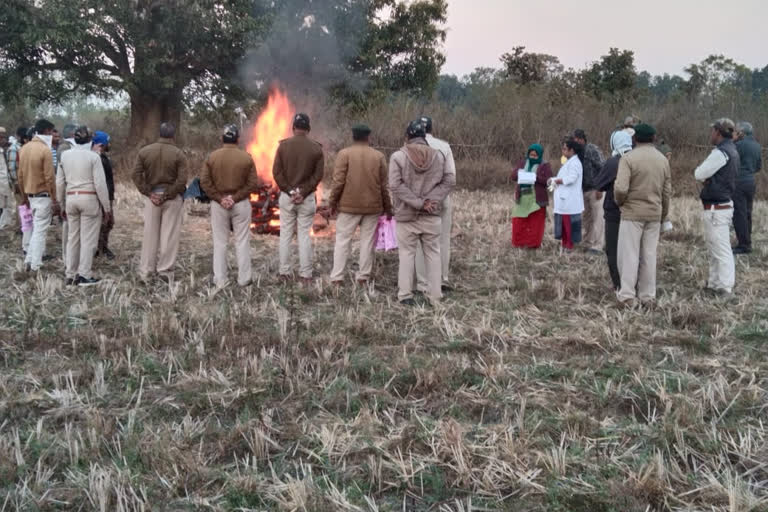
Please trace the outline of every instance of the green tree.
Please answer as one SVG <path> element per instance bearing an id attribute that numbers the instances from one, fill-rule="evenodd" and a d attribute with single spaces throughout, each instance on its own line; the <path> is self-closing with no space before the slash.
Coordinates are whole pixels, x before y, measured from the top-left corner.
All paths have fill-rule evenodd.
<path id="1" fill-rule="evenodd" d="M 517 46 L 510 52 L 503 54 L 500 59 L 503 65 L 503 70 L 507 78 L 517 83 L 523 84 L 538 83 L 551 79 L 562 73 L 564 68 L 557 57 L 551 55 L 526 52 L 524 46 Z"/>
<path id="2" fill-rule="evenodd" d="M 599 99 L 608 97 L 615 103 L 621 103 L 629 99 L 634 91 L 637 75 L 634 63 L 634 52 L 627 50 L 620 50 L 616 48 L 610 48 L 608 55 L 601 56 L 601 59 L 582 72 L 582 80 L 585 90 Z"/>
<path id="3" fill-rule="evenodd" d="M 164 120 L 179 122 L 185 100 L 194 101 L 194 91 L 215 94 L 232 94 L 236 92 L 237 63 L 251 43 L 251 39 L 265 20 L 255 16 L 253 0 L 80 0 L 11 0 L 12 6 L 4 8 L 0 20 L 0 46 L 4 47 L 2 82 L 6 95 L 22 93 L 40 101 L 59 101 L 73 93 L 109 97 L 120 91 L 128 95 L 131 108 L 130 138 L 136 142 L 154 137 L 159 123 Z"/>
<path id="4" fill-rule="evenodd" d="M 752 72 L 747 67 L 721 55 L 711 55 L 698 64 L 692 64 L 684 70 L 689 76 L 687 83 L 687 91 L 693 99 L 701 97 L 713 105 L 717 103 L 719 98 L 725 95 L 732 95 L 740 92 L 745 93 L 751 91 Z"/>

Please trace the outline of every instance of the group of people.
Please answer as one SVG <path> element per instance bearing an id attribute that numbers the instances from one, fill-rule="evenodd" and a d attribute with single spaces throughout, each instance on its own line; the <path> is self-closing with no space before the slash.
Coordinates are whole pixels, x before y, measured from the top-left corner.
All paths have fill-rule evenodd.
<path id="1" fill-rule="evenodd" d="M 656 295 L 656 251 L 663 225 L 668 217 L 672 190 L 668 146 L 657 144 L 655 128 L 630 116 L 610 137 L 611 156 L 606 161 L 598 147 L 588 142 L 584 130 L 576 130 L 561 142 L 562 164 L 556 175 L 544 157 L 543 145 L 533 144 L 511 174 L 516 186 L 512 216 L 512 246 L 533 249 L 541 247 L 551 193 L 554 205 L 554 234 L 566 252 L 582 242 L 589 253 L 607 254 L 609 274 L 620 303 L 653 302 Z M 363 124 L 352 127 L 352 144 L 337 154 L 327 203 L 337 219 L 333 267 L 329 280 L 336 285 L 343 284 L 353 235 L 360 230 L 358 283 L 366 284 L 372 277 L 376 231 L 382 217 L 395 220 L 399 257 L 398 298 L 403 305 L 415 305 L 414 293 L 422 293 L 432 302 L 439 302 L 450 286 L 452 210 L 451 193 L 456 183 L 456 168 L 450 144 L 433 136 L 433 120 L 425 116 L 408 123 L 404 145 L 388 159 L 370 144 L 371 129 Z M 45 258 L 46 234 L 54 215 L 62 219 L 66 284 L 90 286 L 99 282 L 91 270 L 95 254 L 114 257 L 108 246 L 108 234 L 113 225 L 114 182 L 109 157 L 109 134 L 67 124 L 62 143 L 50 122 L 40 119 L 32 130 L 20 129 L 12 140 L 0 127 L 0 226 L 13 225 L 13 211 L 21 204 L 32 210 L 32 228 L 24 231 L 25 271 L 39 271 Z M 710 265 L 707 289 L 719 294 L 731 294 L 735 283 L 734 254 L 750 253 L 752 205 L 755 193 L 755 173 L 761 170 L 761 146 L 754 140 L 751 124 L 722 118 L 711 125 L 712 152 L 695 171 L 695 178 L 703 184 L 700 197 Z M 168 122 L 160 125 L 158 141 L 139 150 L 131 177 L 144 199 L 144 225 L 139 274 L 144 282 L 155 276 L 171 282 L 178 251 L 187 178 L 187 159 L 175 143 L 175 127 Z M 200 186 L 212 203 L 210 216 L 213 245 L 213 283 L 218 289 L 228 286 L 227 243 L 233 234 L 240 287 L 252 283 L 250 247 L 251 194 L 260 186 L 252 157 L 239 147 L 240 131 L 234 124 L 224 128 L 221 148 L 211 153 L 202 166 Z M 324 175 L 325 156 L 321 145 L 310 138 L 310 117 L 300 112 L 293 119 L 293 136 L 280 142 L 271 172 L 279 192 L 280 223 L 279 278 L 293 279 L 292 243 L 297 238 L 300 281 L 313 281 L 313 251 L 310 233 L 317 208 L 315 193 Z M 731 249 L 729 225 L 734 222 L 739 244 Z"/>
<path id="2" fill-rule="evenodd" d="M 662 226 L 671 226 L 668 218 L 671 193 L 670 147 L 657 141 L 655 128 L 631 116 L 610 135 L 611 157 L 605 161 L 598 147 L 587 142 L 586 134 L 580 129 L 564 139 L 562 145 L 562 166 L 555 177 L 549 164 L 543 160 L 543 147 L 539 144 L 530 145 L 525 159 L 513 170 L 511 178 L 516 184 L 512 224 L 512 244 L 516 247 L 536 249 L 542 244 L 550 191 L 554 201 L 554 232 L 564 251 L 570 251 L 581 241 L 589 254 L 606 254 L 610 278 L 620 304 L 651 303 L 655 300 L 657 249 Z M 734 254 L 751 253 L 752 210 L 755 193 L 755 175 L 762 167 L 762 149 L 754 137 L 751 123 L 721 118 L 711 125 L 710 142 L 715 148 L 693 174 L 701 184 L 702 218 L 709 260 L 709 272 L 706 290 L 718 295 L 731 295 L 735 284 Z M 732 248 L 730 240 L 730 223 L 735 227 L 738 244 Z"/>
<path id="3" fill-rule="evenodd" d="M 110 144 L 109 134 L 100 131 L 92 133 L 84 126 L 66 125 L 61 136 L 50 121 L 41 119 L 32 128 L 20 127 L 14 137 L 8 137 L 6 129 L 0 128 L 0 204 L 2 211 L 0 218 L 0 228 L 13 228 L 22 232 L 22 245 L 25 272 L 38 271 L 45 261 L 54 257 L 46 254 L 47 233 L 55 217 L 60 220 L 62 231 L 62 253 L 67 283 L 88 286 L 98 283 L 91 270 L 93 259 L 97 252 L 113 260 L 114 255 L 108 246 L 109 236 L 113 226 L 112 206 L 114 199 L 114 182 L 111 163 L 107 155 Z M 32 221 L 23 222 L 21 215 L 14 221 L 16 212 L 27 211 Z"/>

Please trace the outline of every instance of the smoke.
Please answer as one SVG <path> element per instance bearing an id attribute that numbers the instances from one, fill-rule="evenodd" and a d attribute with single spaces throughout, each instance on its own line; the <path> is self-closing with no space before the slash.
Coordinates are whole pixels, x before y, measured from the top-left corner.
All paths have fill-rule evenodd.
<path id="1" fill-rule="evenodd" d="M 269 87 L 278 86 L 285 90 L 299 110 L 327 103 L 329 90 L 339 88 L 359 92 L 366 88 L 368 81 L 362 74 L 349 71 L 349 62 L 358 56 L 367 26 L 367 0 L 344 2 L 336 0 L 288 0 L 280 3 L 273 16 L 270 31 L 260 44 L 249 51 L 241 68 L 242 79 L 250 92 L 262 93 Z"/>

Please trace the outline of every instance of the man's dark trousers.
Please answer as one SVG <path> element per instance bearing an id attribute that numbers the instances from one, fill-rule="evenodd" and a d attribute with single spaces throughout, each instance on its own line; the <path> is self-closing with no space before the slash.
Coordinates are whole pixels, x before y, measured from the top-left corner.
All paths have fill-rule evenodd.
<path id="1" fill-rule="evenodd" d="M 736 233 L 738 241 L 738 247 L 744 249 L 751 250 L 752 214 L 753 204 L 756 188 L 755 180 L 753 179 L 743 179 L 737 180 L 735 193 L 733 197 L 734 209 L 733 223 Z"/>

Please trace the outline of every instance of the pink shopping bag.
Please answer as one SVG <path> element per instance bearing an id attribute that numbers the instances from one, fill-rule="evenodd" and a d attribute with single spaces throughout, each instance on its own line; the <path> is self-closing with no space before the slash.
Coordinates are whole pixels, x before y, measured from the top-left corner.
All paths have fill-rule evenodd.
<path id="1" fill-rule="evenodd" d="M 379 217 L 376 234 L 376 251 L 388 251 L 398 249 L 396 233 L 396 222 L 394 218 L 389 221 L 385 215 Z"/>
<path id="2" fill-rule="evenodd" d="M 21 221 L 21 230 L 25 233 L 31 231 L 33 228 L 33 217 L 32 210 L 28 206 L 24 205 L 20 205 L 18 208 L 19 214 Z"/>

